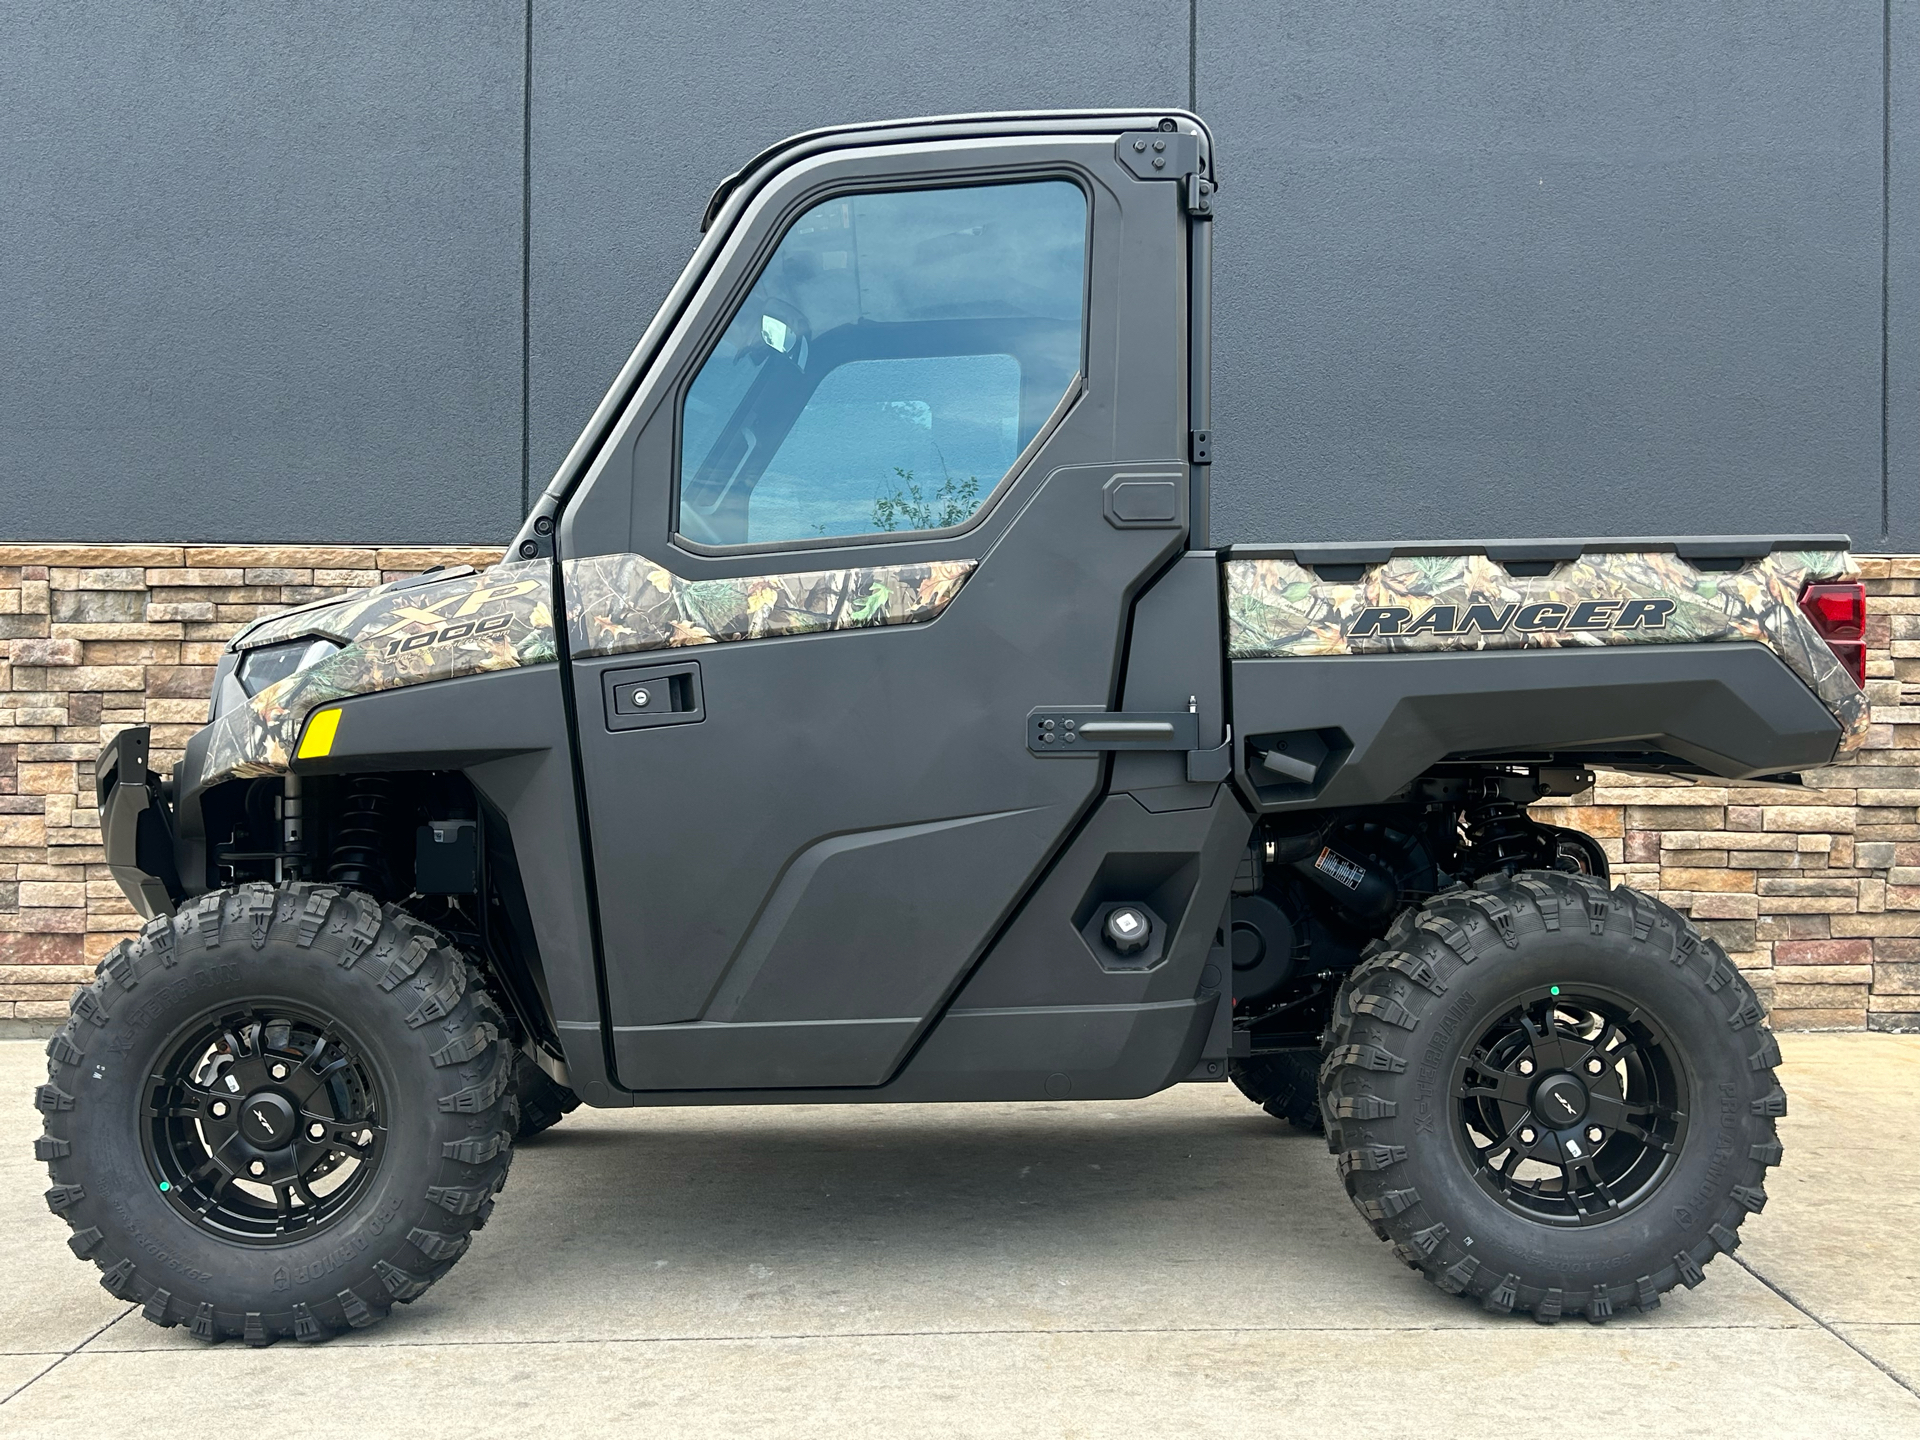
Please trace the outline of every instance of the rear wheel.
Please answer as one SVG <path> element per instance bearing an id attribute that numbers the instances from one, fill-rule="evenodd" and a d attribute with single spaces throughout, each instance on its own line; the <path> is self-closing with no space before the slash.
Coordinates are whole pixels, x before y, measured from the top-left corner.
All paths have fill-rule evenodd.
<path id="1" fill-rule="evenodd" d="M 50 1167 L 49 1207 L 72 1226 L 71 1249 L 100 1268 L 102 1285 L 164 1327 L 186 1323 L 199 1338 L 312 1339 L 373 1323 L 434 1284 L 463 1253 L 505 1180 L 517 1116 L 505 1023 L 466 958 L 425 925 L 364 895 L 307 883 L 213 892 L 108 953 L 93 984 L 76 991 L 68 1024 L 48 1045 L 49 1081 L 35 1093 L 45 1121 L 35 1154 Z"/>
<path id="2" fill-rule="evenodd" d="M 1782 1157 L 1773 1122 L 1786 1105 L 1773 1071 L 1780 1057 L 1752 991 L 1718 945 L 1664 904 L 1632 890 L 1561 872 L 1530 872 L 1448 892 L 1404 914 L 1339 993 L 1320 1078 L 1331 1138 L 1349 1194 L 1380 1236 L 1441 1288 L 1547 1321 L 1575 1312 L 1599 1322 L 1626 1305 L 1648 1310 L 1675 1284 L 1696 1285 L 1713 1256 L 1736 1248 L 1741 1221 L 1765 1204 L 1764 1172 Z"/>

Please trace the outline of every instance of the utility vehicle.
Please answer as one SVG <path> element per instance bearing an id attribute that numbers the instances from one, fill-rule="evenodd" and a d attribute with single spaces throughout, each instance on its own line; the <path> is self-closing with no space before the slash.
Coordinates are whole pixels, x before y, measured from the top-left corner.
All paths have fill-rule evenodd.
<path id="1" fill-rule="evenodd" d="M 1436 1284 L 1495 1310 L 1598 1320 L 1698 1280 L 1764 1198 L 1785 1102 L 1761 1005 L 1719 945 L 1665 903 L 1611 883 L 1600 843 L 1530 816 L 1533 801 L 1582 792 L 1596 767 L 1789 786 L 1864 734 L 1862 598 L 1843 536 L 1496 540 L 1470 543 L 1209 545 L 1209 264 L 1219 179 L 1205 125 L 1183 111 L 1079 111 L 853 125 L 789 138 L 719 186 L 691 261 L 499 565 L 433 572 L 255 622 L 224 653 L 207 723 L 163 776 L 140 728 L 116 735 L 96 772 L 108 863 L 149 923 L 106 957 L 50 1046 L 40 1155 L 75 1252 L 156 1323 L 261 1343 L 369 1325 L 443 1276 L 488 1217 L 515 1143 L 574 1106 L 1105 1100 L 1228 1080 L 1284 1121 L 1321 1129 L 1366 1223 Z"/>

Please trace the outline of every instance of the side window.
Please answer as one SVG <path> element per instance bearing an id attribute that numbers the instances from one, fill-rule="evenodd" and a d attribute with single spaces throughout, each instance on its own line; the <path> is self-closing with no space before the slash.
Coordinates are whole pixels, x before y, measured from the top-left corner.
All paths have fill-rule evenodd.
<path id="1" fill-rule="evenodd" d="M 678 530 L 707 545 L 753 544 L 941 528 L 962 523 L 978 511 L 1067 392 L 1081 366 L 1087 224 L 1085 196 L 1074 183 L 1054 180 L 841 196 L 807 210 L 789 230 L 685 394 L 681 417 Z"/>

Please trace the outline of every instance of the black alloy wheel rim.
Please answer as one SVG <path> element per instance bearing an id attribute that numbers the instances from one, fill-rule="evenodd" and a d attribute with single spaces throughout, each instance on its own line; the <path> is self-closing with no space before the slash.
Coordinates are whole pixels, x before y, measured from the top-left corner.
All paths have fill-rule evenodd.
<path id="1" fill-rule="evenodd" d="M 141 1145 L 158 1191 L 197 1229 L 228 1242 L 273 1246 L 306 1238 L 347 1214 L 371 1184 L 384 1150 L 386 1106 L 379 1079 L 354 1038 L 337 1022 L 273 1002 L 223 1011 L 191 1026 L 166 1051 L 147 1079 Z"/>
<path id="2" fill-rule="evenodd" d="M 1685 1069 L 1664 1034 L 1640 1007 L 1602 988 L 1552 986 L 1523 996 L 1487 1025 L 1454 1069 L 1458 1132 L 1477 1183 L 1505 1208 L 1539 1224 L 1581 1227 L 1612 1221 L 1647 1202 L 1676 1164 L 1686 1133 L 1688 1100 Z"/>

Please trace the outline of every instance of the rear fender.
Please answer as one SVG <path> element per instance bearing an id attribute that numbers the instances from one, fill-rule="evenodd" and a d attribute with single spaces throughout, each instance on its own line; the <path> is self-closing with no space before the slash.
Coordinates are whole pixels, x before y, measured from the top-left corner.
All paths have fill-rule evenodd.
<path id="1" fill-rule="evenodd" d="M 1864 744 L 1869 720 L 1866 696 L 1800 606 L 1808 583 L 1846 579 L 1859 573 L 1842 536 L 1746 536 L 1632 540 L 1465 541 L 1423 545 L 1233 547 L 1224 569 L 1232 659 L 1609 648 L 1663 648 L 1680 644 L 1752 642 L 1768 647 L 1815 694 L 1840 725 L 1842 749 Z"/>
<path id="2" fill-rule="evenodd" d="M 1746 642 L 1611 648 L 1453 652 L 1234 661 L 1231 680 L 1237 780 L 1263 811 L 1381 803 L 1439 761 L 1453 759 L 1535 764 L 1646 766 L 1733 780 L 1830 764 L 1842 739 L 1841 725 L 1807 686 L 1766 646 Z M 1301 783 L 1262 763 L 1277 740 L 1304 732 L 1320 737 L 1314 779 Z"/>

